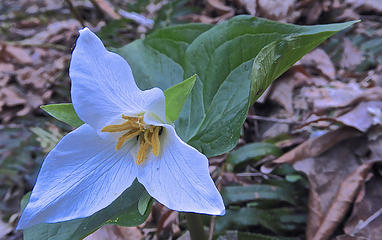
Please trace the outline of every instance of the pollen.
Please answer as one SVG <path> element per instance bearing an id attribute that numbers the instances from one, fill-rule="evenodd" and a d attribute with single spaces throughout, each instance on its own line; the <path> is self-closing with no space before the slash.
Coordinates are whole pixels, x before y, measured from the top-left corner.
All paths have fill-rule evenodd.
<path id="1" fill-rule="evenodd" d="M 159 126 L 148 125 L 144 123 L 142 115 L 134 116 L 130 116 L 122 115 L 122 119 L 127 120 L 121 124 L 116 124 L 105 126 L 100 132 L 111 132 L 109 133 L 121 132 L 122 134 L 119 138 L 116 145 L 116 151 L 120 150 L 124 143 L 130 139 L 137 137 L 137 141 L 139 141 L 139 148 L 136 160 L 136 163 L 139 165 L 143 163 L 151 147 L 154 156 L 158 156 L 160 151 L 160 143 L 159 136 L 163 127 Z"/>

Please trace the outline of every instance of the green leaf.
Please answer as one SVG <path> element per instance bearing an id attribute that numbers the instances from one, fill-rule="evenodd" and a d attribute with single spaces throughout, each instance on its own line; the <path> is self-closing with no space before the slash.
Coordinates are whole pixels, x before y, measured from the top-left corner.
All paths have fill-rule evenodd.
<path id="1" fill-rule="evenodd" d="M 276 146 L 275 145 L 270 143 L 261 142 L 259 143 L 253 143 L 247 144 L 228 154 L 226 162 L 233 168 L 239 169 L 242 166 L 246 164 L 251 161 L 256 161 L 267 155 L 273 155 L 277 157 L 281 155 L 282 153 L 281 149 Z"/>
<path id="2" fill-rule="evenodd" d="M 189 78 L 178 84 L 171 87 L 164 91 L 165 96 L 166 100 L 166 117 L 167 122 L 174 122 L 178 117 L 193 87 L 196 80 L 197 75 L 194 75 Z"/>
<path id="3" fill-rule="evenodd" d="M 213 156 L 221 154 L 231 149 L 236 143 L 239 137 L 239 132 L 250 104 L 267 88 L 272 81 L 304 55 L 334 33 L 351 25 L 355 22 L 316 26 L 300 26 L 280 23 L 250 16 L 237 16 L 230 20 L 217 25 L 197 37 L 187 48 L 185 56 L 185 76 L 196 73 L 199 77 L 191 94 L 190 100 L 186 104 L 177 123 L 177 129 L 182 138 L 208 156 Z M 224 87 L 226 81 L 230 81 L 231 91 L 227 91 Z M 248 94 L 242 90 L 237 90 L 244 87 L 252 89 Z M 273 45 L 277 46 L 269 57 L 269 50 Z M 223 112 L 218 120 L 215 116 L 219 112 Z M 246 101 L 250 93 L 251 102 Z M 222 101 L 233 103 L 218 104 Z M 221 90 L 226 90 L 222 95 Z M 222 108 L 216 110 L 217 106 Z M 247 64 L 252 64 L 249 68 Z M 226 131 L 221 131 L 222 127 Z M 232 115 L 236 116 L 233 120 Z M 235 77 L 231 76 L 235 73 Z"/>
<path id="4" fill-rule="evenodd" d="M 227 229 L 245 229 L 251 226 L 261 226 L 271 231 L 276 234 L 282 234 L 288 231 L 294 232 L 294 234 L 303 233 L 305 228 L 304 224 L 306 223 L 306 214 L 301 214 L 295 213 L 295 211 L 289 208 L 285 208 L 269 209 L 265 210 L 257 208 L 241 208 L 237 210 L 228 209 L 225 215 L 220 217 L 219 215 L 216 219 L 216 224 L 215 228 L 216 234 L 220 233 Z"/>
<path id="5" fill-rule="evenodd" d="M 251 60 L 242 64 L 231 73 L 220 87 L 213 100 L 200 126 L 196 127 L 197 132 L 192 138 L 188 140 L 188 143 L 196 148 L 208 157 L 216 155 L 219 153 L 227 152 L 235 146 L 240 135 L 240 130 L 245 119 L 249 105 L 249 101 L 250 93 L 249 94 L 250 85 L 250 81 L 236 81 L 239 79 L 245 79 L 249 77 L 249 73 L 247 70 L 252 64 Z M 199 114 L 199 111 L 203 110 L 203 106 L 199 106 L 199 110 L 192 110 L 198 107 L 198 105 L 191 107 L 190 118 L 192 118 L 194 114 Z M 180 134 L 182 129 L 176 131 Z M 180 118 L 178 123 L 182 123 Z M 177 126 L 181 128 L 181 124 Z"/>
<path id="6" fill-rule="evenodd" d="M 150 208 L 152 203 L 150 203 L 152 199 L 152 197 L 145 191 L 141 196 L 139 199 L 138 204 L 138 210 L 141 215 L 145 215 L 146 211 Z"/>
<path id="7" fill-rule="evenodd" d="M 79 118 L 74 109 L 72 103 L 62 103 L 60 104 L 56 104 L 44 105 L 40 107 L 50 115 L 57 119 L 70 125 L 74 127 L 78 127 L 82 125 L 84 122 Z"/>
<path id="8" fill-rule="evenodd" d="M 256 57 L 253 64 L 251 78 L 252 83 L 251 88 L 251 104 L 253 104 L 256 100 L 272 82 L 306 54 L 312 50 L 328 38 L 337 32 L 342 30 L 360 21 L 345 22 L 347 23 L 310 26 L 304 26 L 290 25 L 291 29 L 293 28 L 296 34 L 290 34 L 269 44 L 260 51 Z"/>
<path id="9" fill-rule="evenodd" d="M 184 55 L 188 45 L 192 43 L 192 41 L 202 33 L 206 31 L 212 27 L 212 25 L 202 24 L 196 23 L 187 24 L 174 26 L 160 29 L 151 34 L 147 36 L 144 42 L 147 45 L 170 58 L 175 62 L 182 66 L 184 65 Z"/>
<path id="10" fill-rule="evenodd" d="M 143 186 L 136 180 L 129 188 L 122 193 L 112 204 L 89 217 L 86 218 L 76 219 L 64 222 L 47 224 L 39 224 L 24 230 L 24 240 L 77 240 L 82 239 L 102 226 L 106 224 L 114 224 L 124 226 L 135 226 L 144 222 L 149 215 L 152 201 L 149 201 L 147 208 L 142 216 L 138 210 L 138 203 L 141 196 L 147 193 Z M 22 203 L 22 205 L 26 203 L 28 196 L 24 196 Z"/>
<path id="11" fill-rule="evenodd" d="M 228 205 L 235 203 L 239 203 L 251 201 L 263 201 L 267 200 L 287 202 L 295 206 L 298 203 L 296 197 L 298 197 L 295 191 L 289 191 L 289 189 L 285 189 L 281 187 L 272 185 L 260 184 L 251 184 L 253 185 L 241 186 L 232 186 L 224 187 L 221 192 L 225 204 Z"/>
<path id="12" fill-rule="evenodd" d="M 240 135 L 240 130 L 245 119 L 249 107 L 271 82 L 286 70 L 305 54 L 336 32 L 350 26 L 356 22 L 338 24 L 311 26 L 300 26 L 276 22 L 249 16 L 238 16 L 214 26 L 199 24 L 189 24 L 161 29 L 147 36 L 145 40 L 138 40 L 116 51 L 128 61 L 132 68 L 137 85 L 142 89 L 159 87 L 164 90 L 195 74 L 198 75 L 192 91 L 175 123 L 177 132 L 182 139 L 208 156 L 215 156 L 231 150 L 236 144 Z"/>
<path id="13" fill-rule="evenodd" d="M 226 232 L 223 237 L 220 237 L 217 239 L 222 240 L 234 239 L 239 240 L 299 240 L 302 238 L 296 237 L 289 237 L 271 236 L 257 233 L 247 232 L 242 232 L 235 230 L 226 231 Z"/>
<path id="14" fill-rule="evenodd" d="M 164 90 L 176 84 L 180 83 L 183 79 L 183 71 L 182 67 L 170 58 L 147 45 L 141 40 L 137 40 L 121 48 L 113 50 L 126 59 L 132 69 L 135 81 L 139 88 L 143 90 L 150 89 L 156 87 L 158 87 Z"/>

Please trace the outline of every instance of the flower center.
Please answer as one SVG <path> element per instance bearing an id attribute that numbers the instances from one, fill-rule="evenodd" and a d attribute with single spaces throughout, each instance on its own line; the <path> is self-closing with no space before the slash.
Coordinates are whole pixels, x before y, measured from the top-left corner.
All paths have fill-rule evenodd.
<path id="1" fill-rule="evenodd" d="M 119 150 L 126 141 L 137 136 L 140 144 L 136 162 L 139 166 L 145 159 L 148 151 L 151 146 L 154 157 L 159 155 L 160 147 L 159 135 L 160 135 L 162 128 L 161 126 L 146 125 L 143 120 L 143 115 L 135 116 L 128 116 L 122 115 L 122 118 L 126 120 L 124 123 L 115 125 L 109 125 L 104 127 L 100 132 L 126 132 L 121 136 L 120 136 L 116 145 L 116 150 Z"/>

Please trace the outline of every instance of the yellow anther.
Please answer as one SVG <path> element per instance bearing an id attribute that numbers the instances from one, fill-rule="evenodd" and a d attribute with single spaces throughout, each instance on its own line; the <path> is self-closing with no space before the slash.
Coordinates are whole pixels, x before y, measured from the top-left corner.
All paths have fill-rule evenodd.
<path id="1" fill-rule="evenodd" d="M 116 146 L 116 150 L 119 150 L 122 146 L 127 140 L 136 136 L 140 134 L 142 132 L 139 130 L 134 130 L 136 131 L 126 133 L 124 134 L 120 137 L 119 138 Z"/>
<path id="2" fill-rule="evenodd" d="M 136 124 L 128 121 L 121 124 L 115 125 L 109 125 L 100 130 L 102 131 L 100 132 L 117 132 L 134 129 Z"/>
<path id="3" fill-rule="evenodd" d="M 148 151 L 151 145 L 152 149 L 153 155 L 158 156 L 160 151 L 159 133 L 162 127 L 150 125 L 146 125 L 144 122 L 144 117 L 142 113 L 137 116 L 130 116 L 122 115 L 122 119 L 127 121 L 121 124 L 115 124 L 106 126 L 100 131 L 105 132 L 124 132 L 123 136 L 120 136 L 116 145 L 116 150 L 119 150 L 127 140 L 128 140 L 139 135 L 140 145 L 137 156 L 136 162 L 138 165 L 144 162 Z"/>
<path id="4" fill-rule="evenodd" d="M 151 137 L 152 148 L 153 154 L 154 156 L 158 156 L 159 154 L 160 148 L 159 133 L 161 129 L 161 127 L 156 127 L 155 126 L 154 131 Z"/>
<path id="5" fill-rule="evenodd" d="M 140 147 L 138 152 L 137 157 L 136 163 L 139 165 L 145 160 L 147 151 L 150 145 L 151 144 L 146 143 L 143 136 L 141 135 Z"/>

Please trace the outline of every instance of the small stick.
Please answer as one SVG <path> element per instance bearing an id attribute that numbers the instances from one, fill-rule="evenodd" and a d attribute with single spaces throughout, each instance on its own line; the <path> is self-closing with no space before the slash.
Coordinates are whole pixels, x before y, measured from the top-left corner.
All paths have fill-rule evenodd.
<path id="1" fill-rule="evenodd" d="M 295 121 L 286 119 L 281 119 L 269 117 L 267 117 L 256 115 L 249 115 L 248 114 L 247 119 L 256 120 L 266 121 L 273 122 L 289 124 L 301 124 L 303 123 L 299 121 Z"/>
<path id="2" fill-rule="evenodd" d="M 81 23 L 82 27 L 85 27 L 85 24 L 83 19 L 78 11 L 74 6 L 71 1 L 72 0 L 65 0 L 65 1 L 69 6 L 70 10 L 77 20 Z"/>

